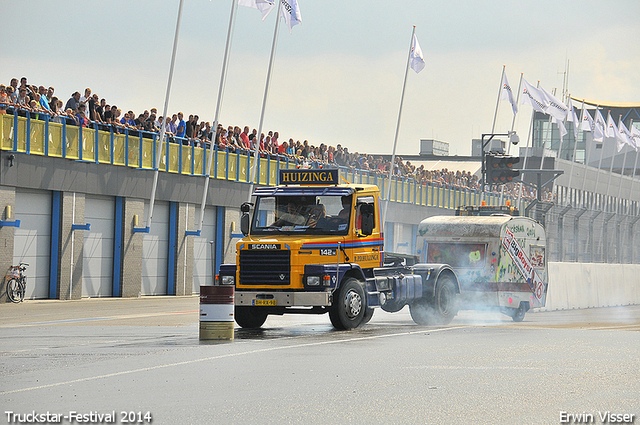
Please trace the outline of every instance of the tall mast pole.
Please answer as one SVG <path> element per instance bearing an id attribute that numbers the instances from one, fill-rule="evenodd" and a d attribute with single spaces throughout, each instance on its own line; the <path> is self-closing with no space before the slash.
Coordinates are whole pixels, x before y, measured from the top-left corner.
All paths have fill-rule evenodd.
<path id="1" fill-rule="evenodd" d="M 235 12 L 237 8 L 237 4 L 236 0 L 232 0 L 229 24 L 226 42 L 219 88 L 214 120 L 213 132 L 214 136 L 210 146 L 209 155 L 207 163 L 207 168 L 205 172 L 205 181 L 201 203 L 200 212 L 200 217 L 197 229 L 197 233 L 199 236 L 203 225 L 206 201 L 209 185 L 210 175 L 214 154 L 215 136 L 217 129 L 225 82 L 228 63 L 228 58 L 230 47 L 233 25 L 235 17 Z"/>
<path id="2" fill-rule="evenodd" d="M 162 123 L 159 135 L 160 143 L 160 148 L 156 156 L 156 160 L 152 187 L 152 191 L 150 199 L 148 219 L 146 225 L 146 231 L 148 232 L 151 226 L 153 211 L 155 200 L 158 181 L 160 160 L 162 156 L 162 152 L 164 145 L 166 126 L 166 119 L 173 75 L 178 42 L 179 31 L 184 0 L 180 0 L 174 38 L 170 69 L 167 86 L 163 111 L 163 123 Z"/>
<path id="3" fill-rule="evenodd" d="M 391 181 L 393 173 L 395 161 L 397 143 L 401 118 L 404 97 L 408 72 L 411 56 L 411 48 L 413 44 L 413 40 L 415 33 L 415 26 L 414 24 L 412 32 L 407 62 L 405 69 L 404 79 L 403 84 L 400 103 L 397 124 L 395 133 L 394 142 L 391 161 L 389 173 L 388 183 L 386 193 L 386 200 L 383 217 L 383 224 L 387 219 L 387 213 L 390 200 Z"/>
<path id="4" fill-rule="evenodd" d="M 278 0 L 278 4 L 276 16 L 276 21 L 268 69 L 264 93 L 260 119 L 259 123 L 258 134 L 257 133 L 258 140 L 254 140 L 255 145 L 254 162 L 251 172 L 251 179 L 249 191 L 248 200 L 250 202 L 252 196 L 259 158 L 259 150 L 263 125 L 266 103 L 268 95 L 269 87 L 277 41 L 278 30 L 281 17 L 280 18 L 281 6 L 281 0 Z"/>
<path id="5" fill-rule="evenodd" d="M 506 67 L 504 64 L 501 76 L 500 81 L 496 105 L 492 127 L 491 133 L 493 134 L 495 131 L 495 127 L 498 110 L 501 92 L 502 88 L 502 84 L 504 80 L 505 69 Z"/>

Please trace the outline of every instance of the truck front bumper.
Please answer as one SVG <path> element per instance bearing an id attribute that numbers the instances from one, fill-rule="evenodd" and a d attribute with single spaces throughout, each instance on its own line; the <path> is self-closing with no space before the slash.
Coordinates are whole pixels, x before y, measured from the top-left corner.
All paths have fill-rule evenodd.
<path id="1" fill-rule="evenodd" d="M 235 305 L 240 306 L 276 306 L 280 307 L 331 306 L 331 292 L 281 292 L 259 291 L 240 291 L 236 290 L 235 295 Z"/>

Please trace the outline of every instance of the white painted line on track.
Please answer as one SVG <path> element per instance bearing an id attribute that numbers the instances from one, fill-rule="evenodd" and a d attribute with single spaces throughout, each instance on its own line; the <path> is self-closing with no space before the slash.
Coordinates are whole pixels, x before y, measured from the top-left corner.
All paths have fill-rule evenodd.
<path id="1" fill-rule="evenodd" d="M 4 324 L 0 325 L 0 328 L 12 328 L 29 327 L 48 326 L 70 324 L 74 324 L 86 322 L 106 321 L 117 320 L 141 318 L 153 317 L 173 315 L 198 314 L 200 310 L 194 310 L 192 311 L 162 312 L 158 313 L 146 313 L 111 316 L 88 318 L 64 319 L 40 322 L 11 324 Z"/>
<path id="2" fill-rule="evenodd" d="M 370 340 L 384 338 L 403 336 L 415 334 L 429 333 L 460 329 L 468 328 L 471 326 L 458 326 L 454 327 L 433 329 L 425 329 L 391 334 L 371 336 L 328 341 L 315 342 L 284 346 L 267 348 L 227 354 L 180 362 L 171 363 L 143 368 L 135 369 L 107 374 L 87 377 L 78 379 L 55 383 L 20 389 L 5 391 L 0 391 L 0 395 L 5 395 L 30 391 L 95 380 L 108 378 L 135 373 L 149 371 L 166 368 L 193 364 L 207 361 L 273 351 L 308 347 Z"/>

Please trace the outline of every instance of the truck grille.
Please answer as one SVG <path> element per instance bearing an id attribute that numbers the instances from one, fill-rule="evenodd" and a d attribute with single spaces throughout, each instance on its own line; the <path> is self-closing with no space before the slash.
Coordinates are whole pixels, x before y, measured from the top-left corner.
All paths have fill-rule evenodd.
<path id="1" fill-rule="evenodd" d="M 290 282 L 290 250 L 241 250 L 239 258 L 239 284 L 244 285 L 288 285 Z"/>

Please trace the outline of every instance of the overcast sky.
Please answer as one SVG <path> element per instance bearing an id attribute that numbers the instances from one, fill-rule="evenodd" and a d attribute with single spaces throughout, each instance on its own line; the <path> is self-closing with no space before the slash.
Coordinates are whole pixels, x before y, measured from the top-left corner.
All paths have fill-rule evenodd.
<path id="1" fill-rule="evenodd" d="M 420 139 L 433 138 L 450 143 L 451 155 L 471 155 L 471 140 L 491 130 L 503 64 L 514 92 L 521 74 L 532 84 L 539 83 L 550 92 L 557 87 L 560 98 L 567 58 L 569 62 L 568 90 L 574 97 L 610 101 L 640 102 L 640 57 L 635 48 L 640 36 L 640 0 L 589 1 L 538 0 L 444 1 L 420 0 L 392 1 L 367 0 L 298 0 L 303 22 L 291 31 L 281 24 L 263 130 L 279 131 L 281 139 L 308 140 L 312 144 L 342 144 L 352 151 L 391 154 L 412 28 L 414 24 L 427 66 L 419 74 L 409 71 L 399 136 L 398 154 L 418 154 Z M 153 107 L 163 109 L 179 0 L 131 1 L 11 1 L 3 2 L 5 40 L 0 81 L 8 85 L 10 78 L 27 76 L 30 84 L 55 86 L 56 94 L 66 102 L 72 92 L 89 87 L 110 104 L 138 113 Z M 213 121 L 232 0 L 184 0 L 184 4 L 169 111 L 200 115 L 202 120 Z M 220 118 L 222 124 L 258 127 L 275 21 L 275 11 L 262 23 L 259 11 L 239 6 L 232 41 L 231 54 Z M 500 103 L 496 132 L 509 131 L 512 115 L 509 104 Z M 522 105 L 515 127 L 525 142 L 531 114 L 531 107 Z"/>

